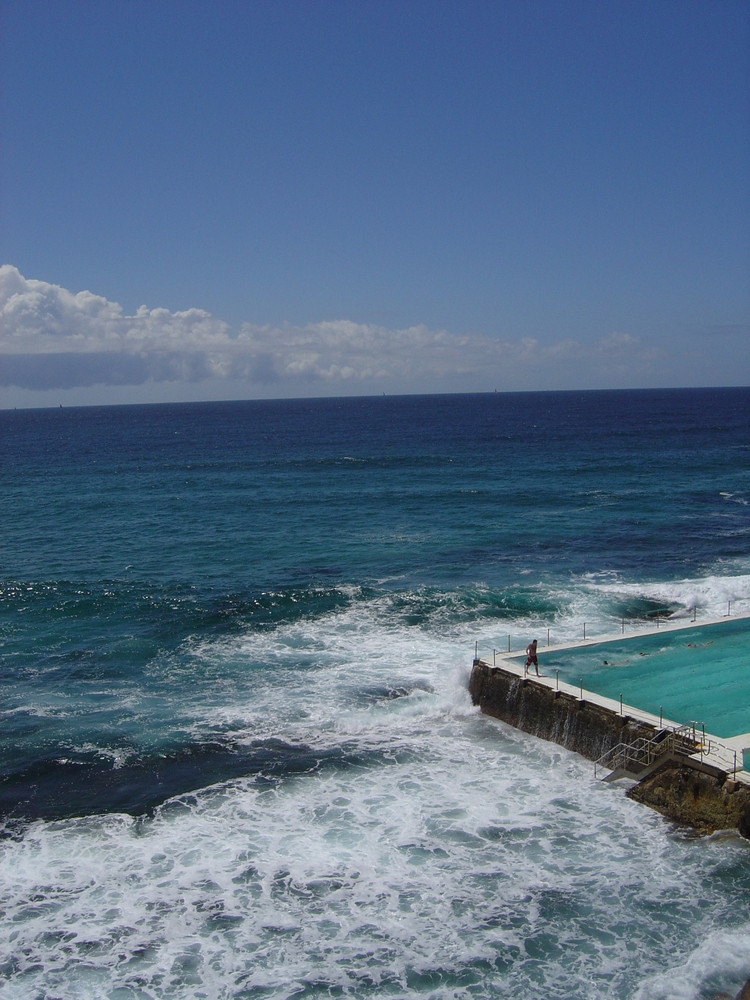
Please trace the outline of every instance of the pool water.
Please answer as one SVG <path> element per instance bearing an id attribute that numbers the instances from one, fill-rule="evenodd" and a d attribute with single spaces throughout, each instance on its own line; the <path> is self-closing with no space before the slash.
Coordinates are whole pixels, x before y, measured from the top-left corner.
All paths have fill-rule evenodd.
<path id="1" fill-rule="evenodd" d="M 707 732 L 724 739 L 750 732 L 750 617 L 711 624 L 550 651 L 539 648 L 540 673 L 554 676 L 558 670 L 560 680 L 577 685 L 582 682 L 584 689 L 617 700 L 622 696 L 623 703 L 683 724 L 690 723 L 703 724 Z M 520 656 L 514 660 L 523 664 L 525 658 Z"/>

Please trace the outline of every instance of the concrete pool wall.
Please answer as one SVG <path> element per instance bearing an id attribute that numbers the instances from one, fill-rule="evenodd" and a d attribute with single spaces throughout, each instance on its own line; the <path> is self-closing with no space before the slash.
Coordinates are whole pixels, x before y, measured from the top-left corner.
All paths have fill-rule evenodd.
<path id="1" fill-rule="evenodd" d="M 622 749 L 639 745 L 656 745 L 671 733 L 686 732 L 679 723 L 559 680 L 558 676 L 523 677 L 523 660 L 515 654 L 498 657 L 494 652 L 492 664 L 476 656 L 469 681 L 472 700 L 483 712 L 542 739 L 553 741 L 596 762 Z M 690 732 L 676 753 L 664 753 L 651 767 L 638 769 L 629 775 L 635 782 L 628 794 L 676 820 L 704 831 L 734 828 L 750 840 L 750 774 L 743 771 L 743 747 L 750 747 L 750 733 L 722 741 L 701 729 Z M 592 641 L 574 645 L 580 648 L 596 644 Z M 540 655 L 554 648 L 545 646 Z M 557 650 L 575 648 L 560 645 Z"/>
<path id="2" fill-rule="evenodd" d="M 668 621 L 657 627 L 640 628 L 629 633 L 607 634 L 577 641 L 539 646 L 540 672 L 560 679 L 561 690 L 566 684 L 597 693 L 606 703 L 623 701 L 649 721 L 661 717 L 677 720 L 679 724 L 695 722 L 731 746 L 750 748 L 750 615 L 742 614 L 715 618 Z M 497 649 L 481 657 L 485 662 L 522 673 L 525 657 L 519 650 L 504 652 Z M 477 643 L 474 659 L 480 659 Z"/>
<path id="3" fill-rule="evenodd" d="M 540 650 L 540 670 L 596 692 L 658 714 L 666 715 L 683 723 L 695 722 L 721 738 L 731 738 L 750 732 L 750 670 L 748 666 L 750 646 L 750 619 L 734 618 L 718 622 L 683 625 L 644 632 L 626 638 L 622 636 Z M 522 667 L 524 657 L 509 661 Z"/>

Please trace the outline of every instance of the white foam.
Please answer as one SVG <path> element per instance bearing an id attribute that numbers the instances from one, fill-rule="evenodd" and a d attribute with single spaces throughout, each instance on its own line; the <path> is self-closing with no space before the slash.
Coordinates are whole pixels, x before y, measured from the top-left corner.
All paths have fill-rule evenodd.
<path id="1" fill-rule="evenodd" d="M 323 751 L 344 747 L 352 750 L 306 773 L 230 781 L 168 803 L 151 819 L 108 816 L 34 825 L 21 840 L 0 840 L 0 955 L 12 956 L 4 973 L 16 1000 L 48 995 L 65 1000 L 129 996 L 175 999 L 253 995 L 287 998 L 314 980 L 347 996 L 399 997 L 542 996 L 655 1000 L 697 997 L 710 955 L 726 980 L 738 971 L 732 954 L 747 949 L 747 927 L 736 916 L 749 894 L 748 845 L 737 838 L 683 839 L 658 815 L 624 797 L 621 788 L 594 782 L 589 762 L 480 715 L 469 701 L 467 683 L 477 622 L 441 623 L 438 613 L 422 627 L 392 613 L 390 598 L 376 597 L 318 617 L 225 640 L 197 643 L 187 650 L 198 688 L 191 710 L 197 731 L 221 730 L 250 745 L 265 736 Z M 691 960 L 678 975 L 673 956 L 690 950 Z"/>
<path id="2" fill-rule="evenodd" d="M 700 941 L 733 924 L 739 889 L 728 879 L 723 894 L 715 883 L 722 860 L 747 858 L 742 844 L 674 840 L 662 819 L 625 798 L 617 788 L 593 783 L 589 764 L 555 746 L 532 739 L 485 718 L 434 711 L 427 722 L 404 721 L 390 742 L 363 744 L 383 751 L 368 764 L 293 776 L 267 788 L 242 779 L 169 803 L 151 820 L 105 817 L 35 825 L 22 841 L 0 843 L 4 917 L 0 930 L 0 952 L 15 955 L 15 996 L 108 997 L 125 988 L 163 997 L 227 996 L 260 987 L 281 998 L 311 977 L 359 996 L 364 976 L 382 984 L 382 996 L 409 995 L 416 977 L 438 975 L 432 996 L 462 995 L 460 977 L 477 968 L 484 995 L 539 996 L 554 988 L 571 996 L 633 996 L 641 962 L 664 963 L 689 938 Z M 651 982 L 649 999 L 667 995 Z"/>
<path id="3" fill-rule="evenodd" d="M 682 954 L 677 963 L 670 963 L 661 971 L 647 978 L 641 985 L 634 1000 L 692 1000 L 699 995 L 736 995 L 747 980 L 750 970 L 750 921 L 742 920 L 737 926 L 710 932 L 686 954 Z"/>
<path id="4" fill-rule="evenodd" d="M 713 574 L 703 577 L 669 581 L 659 581 L 631 583 L 619 580 L 616 575 L 608 579 L 590 578 L 589 587 L 603 594 L 636 598 L 646 598 L 668 607 L 676 604 L 682 607 L 683 615 L 692 614 L 694 610 L 702 617 L 709 618 L 727 614 L 730 603 L 732 613 L 745 614 L 750 611 L 750 574 L 739 573 L 735 575 Z"/>

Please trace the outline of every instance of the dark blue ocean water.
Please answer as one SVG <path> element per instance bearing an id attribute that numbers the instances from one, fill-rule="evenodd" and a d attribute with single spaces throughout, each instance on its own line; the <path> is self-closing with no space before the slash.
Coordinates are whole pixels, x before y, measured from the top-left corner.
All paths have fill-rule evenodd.
<path id="1" fill-rule="evenodd" d="M 484 650 L 550 628 L 554 642 L 639 624 L 658 614 L 707 616 L 750 611 L 750 389 L 327 399 L 0 412 L 0 721 L 0 812 L 6 837 L 0 841 L 0 983 L 10 997 L 425 997 L 698 998 L 734 988 L 750 973 L 749 846 L 731 835 L 696 840 L 594 779 L 587 762 L 477 715 L 465 691 L 476 642 Z"/>

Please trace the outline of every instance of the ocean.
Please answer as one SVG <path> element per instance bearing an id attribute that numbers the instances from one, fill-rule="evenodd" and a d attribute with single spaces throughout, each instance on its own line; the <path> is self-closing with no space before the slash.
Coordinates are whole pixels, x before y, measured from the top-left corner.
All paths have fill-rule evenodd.
<path id="1" fill-rule="evenodd" d="M 698 1000 L 737 991 L 750 973 L 750 843 L 729 832 L 697 837 L 594 778 L 591 762 L 482 716 L 466 690 L 474 652 L 548 636 L 559 642 L 645 625 L 656 615 L 683 618 L 750 613 L 750 388 L 349 398 L 0 411 L 0 494 L 0 995 L 9 1000 L 323 1000 L 461 1000 L 508 997 L 517 1000 Z"/>

